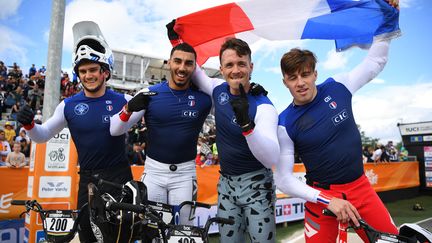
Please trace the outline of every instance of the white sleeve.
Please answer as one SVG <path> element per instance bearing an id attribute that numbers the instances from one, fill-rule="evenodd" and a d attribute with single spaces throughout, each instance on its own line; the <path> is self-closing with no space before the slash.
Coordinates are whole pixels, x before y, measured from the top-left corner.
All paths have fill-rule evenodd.
<path id="1" fill-rule="evenodd" d="M 338 74 L 333 77 L 336 81 L 341 83 L 353 94 L 359 89 L 377 76 L 383 69 L 388 59 L 390 40 L 379 39 L 381 40 L 375 40 L 369 50 L 367 55 L 364 60 L 351 71 L 348 73 L 344 73 Z"/>
<path id="2" fill-rule="evenodd" d="M 41 125 L 37 124 L 30 130 L 27 131 L 28 135 L 31 139 L 37 143 L 42 143 L 46 142 L 56 134 L 60 132 L 67 124 L 67 122 L 64 115 L 64 110 L 65 104 L 63 100 L 56 108 L 53 115 L 45 122 Z"/>
<path id="3" fill-rule="evenodd" d="M 206 73 L 197 65 L 195 70 L 194 70 L 192 78 L 192 82 L 196 85 L 197 85 L 200 90 L 210 96 L 211 96 L 215 87 L 221 84 L 226 81 L 221 79 L 213 78 L 208 77 Z"/>
<path id="4" fill-rule="evenodd" d="M 380 149 L 378 149 L 374 151 L 372 157 L 371 155 L 371 159 L 375 161 L 376 160 L 380 158 L 382 154 L 382 150 Z"/>
<path id="5" fill-rule="evenodd" d="M 269 104 L 262 104 L 257 107 L 256 115 L 254 120 L 255 126 L 252 133 L 248 134 L 246 138 L 248 145 L 252 153 L 266 168 L 270 168 L 277 163 L 279 155 L 280 150 L 279 145 L 277 138 L 277 131 L 278 115 L 276 110 L 274 106 Z"/>
<path id="6" fill-rule="evenodd" d="M 309 186 L 302 182 L 293 175 L 294 159 L 294 144 L 288 135 L 284 126 L 278 126 L 278 136 L 280 147 L 280 157 L 275 169 L 274 177 L 276 186 L 284 193 L 294 197 L 299 197 L 304 199 L 308 201 L 316 203 L 320 191 L 313 188 Z"/>
<path id="7" fill-rule="evenodd" d="M 138 112 L 133 112 L 128 121 L 123 121 L 120 119 L 120 115 L 121 111 L 114 115 L 114 116 L 110 117 L 110 132 L 111 136 L 119 136 L 125 134 L 128 130 L 130 128 L 140 120 L 144 115 L 145 111 L 143 110 Z M 149 88 L 145 88 L 136 93 L 135 96 L 140 93 L 149 91 Z M 129 95 L 125 95 L 125 99 L 129 102 L 131 98 L 133 97 Z"/>

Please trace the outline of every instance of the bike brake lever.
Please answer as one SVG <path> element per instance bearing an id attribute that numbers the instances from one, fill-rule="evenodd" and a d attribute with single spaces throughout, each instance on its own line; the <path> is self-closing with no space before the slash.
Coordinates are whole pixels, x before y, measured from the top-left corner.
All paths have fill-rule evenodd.
<path id="1" fill-rule="evenodd" d="M 353 221 L 350 221 L 350 223 L 351 227 L 355 230 L 358 230 L 362 228 L 361 223 L 360 226 L 356 226 L 356 225 L 351 222 Z"/>

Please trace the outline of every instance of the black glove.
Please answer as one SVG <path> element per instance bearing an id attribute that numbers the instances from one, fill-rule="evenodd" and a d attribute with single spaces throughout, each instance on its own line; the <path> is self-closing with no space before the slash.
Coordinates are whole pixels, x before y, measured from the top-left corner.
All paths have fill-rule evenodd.
<path id="1" fill-rule="evenodd" d="M 230 103 L 233 109 L 236 119 L 237 124 L 241 127 L 243 132 L 245 132 L 249 131 L 254 128 L 254 123 L 250 120 L 249 115 L 249 105 L 246 93 L 245 92 L 242 84 L 239 84 L 240 96 L 240 98 L 238 98 L 230 100 Z"/>
<path id="2" fill-rule="evenodd" d="M 264 89 L 264 87 L 257 83 L 253 83 L 252 81 L 251 86 L 249 93 L 251 93 L 251 95 L 256 96 L 263 94 L 265 96 L 267 96 L 268 92 Z"/>
<path id="3" fill-rule="evenodd" d="M 147 109 L 150 99 L 151 96 L 157 95 L 157 92 L 148 91 L 146 92 L 142 92 L 133 97 L 129 102 L 128 101 L 127 108 L 128 112 L 135 112 Z"/>
<path id="4" fill-rule="evenodd" d="M 21 124 L 25 126 L 27 125 L 31 125 L 33 121 L 34 116 L 34 112 L 32 110 L 29 106 L 25 105 L 20 110 L 17 115 L 17 121 L 21 123 Z"/>

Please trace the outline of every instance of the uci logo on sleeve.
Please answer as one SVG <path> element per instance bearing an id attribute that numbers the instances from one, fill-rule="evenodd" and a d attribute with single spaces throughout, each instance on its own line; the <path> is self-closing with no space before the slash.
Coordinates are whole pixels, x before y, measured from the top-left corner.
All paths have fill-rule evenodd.
<path id="1" fill-rule="evenodd" d="M 347 119 L 349 118 L 348 112 L 347 112 L 346 109 L 343 110 L 334 116 L 332 117 L 332 121 L 335 126 L 339 125 L 341 123 Z"/>

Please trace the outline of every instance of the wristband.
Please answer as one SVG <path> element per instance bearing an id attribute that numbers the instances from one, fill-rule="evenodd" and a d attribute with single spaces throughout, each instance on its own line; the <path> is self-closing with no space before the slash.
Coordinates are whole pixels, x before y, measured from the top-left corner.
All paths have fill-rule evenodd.
<path id="1" fill-rule="evenodd" d="M 123 122 L 127 122 L 132 114 L 132 112 L 128 112 L 126 106 L 128 105 L 125 105 L 121 111 L 119 115 L 121 121 L 122 120 Z"/>
<path id="2" fill-rule="evenodd" d="M 322 191 L 321 190 L 317 198 L 317 203 L 320 203 L 326 206 L 329 205 L 330 201 L 330 200 L 334 197 Z"/>
<path id="3" fill-rule="evenodd" d="M 247 133 L 247 134 L 251 133 L 251 130 L 253 130 L 255 126 L 254 122 L 250 121 L 252 122 L 250 122 L 247 124 L 243 126 L 241 126 L 242 132 L 243 133 Z"/>
<path id="4" fill-rule="evenodd" d="M 253 129 L 248 130 L 250 131 L 242 132 L 243 136 L 247 136 L 253 132 Z"/>

